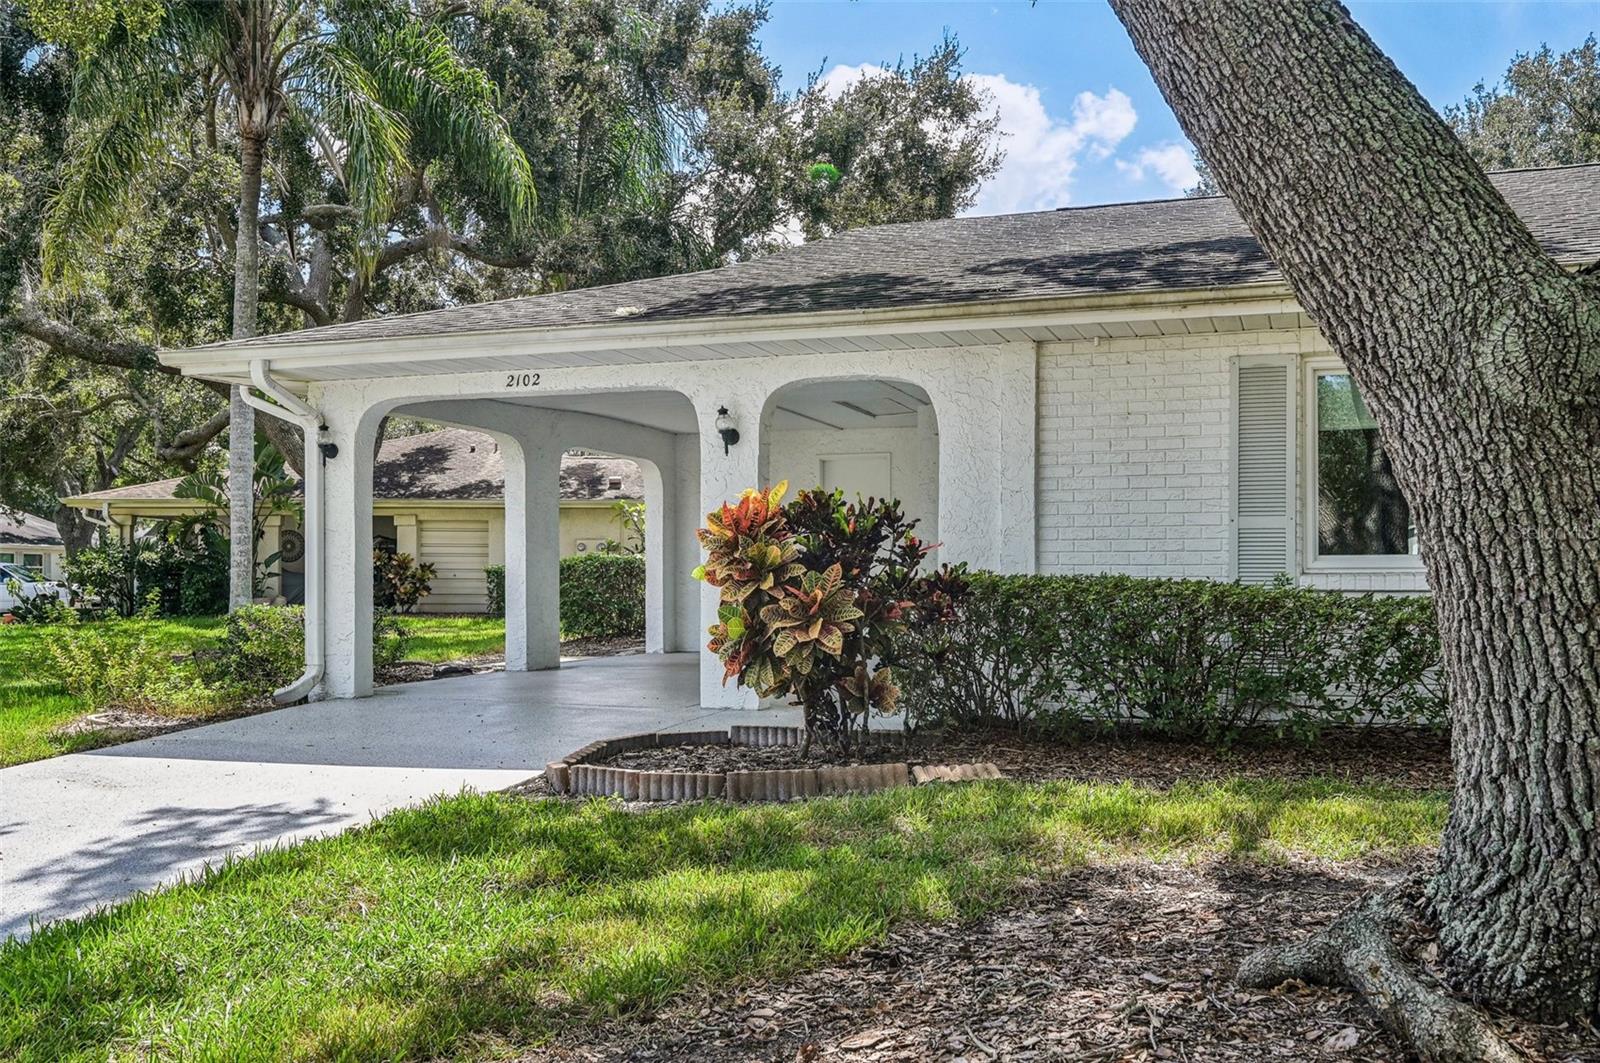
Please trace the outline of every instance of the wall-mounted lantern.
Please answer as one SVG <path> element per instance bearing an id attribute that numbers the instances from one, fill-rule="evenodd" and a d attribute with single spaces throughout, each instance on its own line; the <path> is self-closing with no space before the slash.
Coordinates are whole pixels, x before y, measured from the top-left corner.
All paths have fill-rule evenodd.
<path id="1" fill-rule="evenodd" d="M 726 406 L 720 406 L 715 422 L 715 427 L 724 445 L 724 454 L 728 454 L 731 446 L 739 442 L 740 434 L 736 427 L 736 423 Z"/>

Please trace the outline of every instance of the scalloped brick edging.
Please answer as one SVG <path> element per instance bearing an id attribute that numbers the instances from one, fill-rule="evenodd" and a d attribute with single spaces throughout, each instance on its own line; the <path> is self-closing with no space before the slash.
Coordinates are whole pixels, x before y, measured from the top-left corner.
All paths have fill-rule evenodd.
<path id="1" fill-rule="evenodd" d="M 811 768 L 689 772 L 616 768 L 594 763 L 631 750 L 689 744 L 729 744 L 753 747 L 799 746 L 804 732 L 798 727 L 740 724 L 723 731 L 641 733 L 593 742 L 546 766 L 545 777 L 552 791 L 579 796 L 614 796 L 629 801 L 680 801 L 724 797 L 733 801 L 756 802 L 788 801 L 817 796 L 870 792 L 909 785 L 1000 778 L 1002 774 L 994 764 L 935 765 L 912 768 L 903 762 Z"/>

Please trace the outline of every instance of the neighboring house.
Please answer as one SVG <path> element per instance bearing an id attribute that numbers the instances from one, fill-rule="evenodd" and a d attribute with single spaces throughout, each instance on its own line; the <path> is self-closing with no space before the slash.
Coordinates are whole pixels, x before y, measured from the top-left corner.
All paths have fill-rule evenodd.
<path id="1" fill-rule="evenodd" d="M 65 546 L 55 524 L 42 518 L 22 512 L 10 512 L 0 509 L 0 563 L 18 565 L 38 572 L 46 579 L 55 580 L 64 579 Z"/>
<path id="2" fill-rule="evenodd" d="M 419 562 L 431 562 L 437 567 L 430 596 L 417 607 L 422 612 L 481 612 L 487 607 L 485 566 L 504 563 L 504 465 L 499 445 L 487 435 L 449 428 L 385 441 L 373 469 L 372 536 L 375 544 L 412 555 Z M 566 454 L 560 464 L 559 543 L 561 556 L 594 551 L 607 540 L 622 540 L 625 534 L 614 511 L 617 500 L 639 500 L 644 492 L 639 466 L 627 460 Z M 96 513 L 127 539 L 140 523 L 198 514 L 205 506 L 196 500 L 174 497 L 179 479 L 167 479 L 66 498 L 64 504 Z M 301 600 L 304 538 L 294 513 L 269 516 L 257 557 L 280 556 L 281 581 L 269 580 L 266 596 Z"/>
<path id="3" fill-rule="evenodd" d="M 369 547 L 363 490 L 375 426 L 393 412 L 485 429 L 507 440 L 507 536 L 526 536 L 527 550 L 508 554 L 508 668 L 555 666 L 555 554 L 538 548 L 536 529 L 551 526 L 551 455 L 578 446 L 640 460 L 652 533 L 647 544 L 647 648 L 699 650 L 717 609 L 716 593 L 689 581 L 699 553 L 693 532 L 707 511 L 745 488 L 782 479 L 899 496 L 946 560 L 1009 572 L 1098 573 L 1268 581 L 1282 573 L 1303 584 L 1353 591 L 1423 591 L 1426 583 L 1413 529 L 1370 415 L 1349 376 L 1229 200 L 1214 196 L 870 227 L 713 270 L 224 342 L 160 355 L 186 375 L 249 385 L 252 370 L 312 408 L 340 455 L 326 465 L 327 631 L 356 633 L 327 641 L 325 693 L 351 697 L 371 690 L 366 603 L 352 560 Z M 1600 164 L 1493 174 L 1493 182 L 1544 247 L 1574 268 L 1600 259 Z M 719 662 L 702 654 L 703 704 L 752 704 L 749 693 L 723 686 Z"/>

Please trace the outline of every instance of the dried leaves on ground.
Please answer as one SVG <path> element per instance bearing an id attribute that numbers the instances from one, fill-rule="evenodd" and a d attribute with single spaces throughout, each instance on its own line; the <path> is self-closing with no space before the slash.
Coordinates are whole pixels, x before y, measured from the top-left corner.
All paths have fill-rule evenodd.
<path id="1" fill-rule="evenodd" d="M 971 925 L 907 926 L 841 961 L 788 979 L 680 999 L 654 1015 L 573 1028 L 556 1043 L 523 1058 L 528 1061 L 679 1060 L 863 1061 L 869 1063 L 918 1060 L 1233 1061 L 1283 1060 L 1399 1063 L 1407 1057 L 1375 1023 L 1370 1010 L 1348 993 L 1290 984 L 1272 992 L 1242 991 L 1231 980 L 1239 960 L 1259 945 L 1296 938 L 1327 923 L 1362 894 L 1391 883 L 1418 865 L 1295 865 L 1274 867 L 1219 860 L 1199 865 L 1143 863 L 1083 869 L 1027 894 L 1017 903 Z M 1573 1062 L 1600 1060 L 1600 1042 L 1572 1030 L 1522 1025 L 1506 1019 L 1501 1027 L 1533 1060 Z"/>
<path id="2" fill-rule="evenodd" d="M 1264 778 L 1287 780 L 1320 777 L 1382 783 L 1415 789 L 1442 789 L 1451 786 L 1448 744 L 1443 734 L 1398 728 L 1378 731 L 1333 731 L 1312 745 L 1258 738 L 1226 749 L 1123 732 L 1070 741 L 1000 732 L 918 737 L 906 744 L 898 740 L 868 747 L 863 755 L 832 753 L 816 745 L 803 757 L 798 747 L 755 748 L 724 745 L 687 745 L 627 751 L 604 762 L 612 766 L 644 770 L 716 771 L 774 769 L 840 763 L 903 761 L 916 765 L 994 762 L 1006 777 L 1028 781 L 1063 779 L 1103 782 L 1129 781 L 1164 787 L 1181 780 Z"/>

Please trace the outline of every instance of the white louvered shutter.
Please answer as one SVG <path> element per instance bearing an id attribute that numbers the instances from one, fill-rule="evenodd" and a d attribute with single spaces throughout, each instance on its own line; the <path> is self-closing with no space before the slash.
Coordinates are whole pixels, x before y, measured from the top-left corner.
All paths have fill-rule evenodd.
<path id="1" fill-rule="evenodd" d="M 1295 468 L 1296 358 L 1275 355 L 1242 357 L 1235 362 L 1234 531 L 1236 577 L 1242 583 L 1269 583 L 1281 573 L 1294 574 L 1296 537 Z"/>

